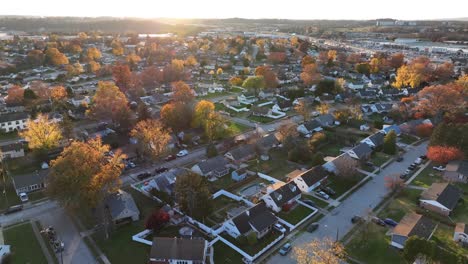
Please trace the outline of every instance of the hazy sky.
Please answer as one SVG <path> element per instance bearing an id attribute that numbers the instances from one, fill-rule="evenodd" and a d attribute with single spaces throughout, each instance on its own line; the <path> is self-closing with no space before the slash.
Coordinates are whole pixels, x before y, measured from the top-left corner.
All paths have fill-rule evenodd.
<path id="1" fill-rule="evenodd" d="M 364 19 L 387 18 L 414 20 L 423 19 L 456 18 L 468 16 L 468 0 L 389 0 L 385 1 L 377 0 L 233 0 L 227 1 L 217 0 L 101 0 L 5 0 L 0 5 L 0 15 L 68 16 L 91 16 L 142 17 L 147 18 L 160 17 L 183 18 L 228 18 L 232 17 L 253 18 L 321 19 Z"/>

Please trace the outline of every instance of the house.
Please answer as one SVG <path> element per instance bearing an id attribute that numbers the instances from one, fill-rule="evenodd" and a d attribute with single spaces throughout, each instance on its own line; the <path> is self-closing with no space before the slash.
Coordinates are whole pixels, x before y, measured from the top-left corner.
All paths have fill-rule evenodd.
<path id="1" fill-rule="evenodd" d="M 328 176 L 328 172 L 321 166 L 316 166 L 306 171 L 305 171 L 292 179 L 302 192 L 307 193 L 309 193 L 326 181 Z"/>
<path id="2" fill-rule="evenodd" d="M 424 208 L 435 212 L 442 215 L 447 216 L 453 211 L 462 195 L 462 192 L 456 187 L 448 183 L 433 183 L 430 188 L 426 189 L 421 195 L 420 199 L 420 206 Z"/>
<path id="3" fill-rule="evenodd" d="M 271 185 L 266 189 L 268 193 L 264 195 L 261 199 L 265 202 L 266 206 L 270 208 L 277 213 L 284 209 L 288 210 L 301 196 L 301 191 L 296 184 L 292 181 L 285 184 L 278 183 Z"/>
<path id="4" fill-rule="evenodd" d="M 5 132 L 9 132 L 23 130 L 25 129 L 27 125 L 27 121 L 29 120 L 29 114 L 24 112 L 12 112 L 14 113 L 9 113 L 1 114 L 0 117 L 0 129 Z"/>
<path id="5" fill-rule="evenodd" d="M 347 87 L 350 89 L 355 90 L 359 90 L 364 88 L 365 86 L 365 84 L 363 83 L 353 83 L 349 82 L 351 83 L 346 83 Z"/>
<path id="6" fill-rule="evenodd" d="M 365 99 L 369 99 L 376 98 L 377 94 L 377 92 L 373 90 L 359 90 L 358 95 L 361 98 Z"/>
<path id="7" fill-rule="evenodd" d="M 262 152 L 264 153 L 268 153 L 269 150 L 278 146 L 280 143 L 275 133 L 271 133 L 271 134 L 266 135 L 259 139 L 256 144 L 258 149 Z"/>
<path id="8" fill-rule="evenodd" d="M 20 157 L 24 157 L 25 155 L 24 151 L 24 147 L 22 143 L 11 143 L 13 144 L 4 145 L 0 146 L 0 160 L 17 158 Z"/>
<path id="9" fill-rule="evenodd" d="M 457 242 L 461 242 L 468 243 L 468 224 L 462 223 L 457 223 L 455 227 L 453 240 Z"/>
<path id="10" fill-rule="evenodd" d="M 263 106 L 252 106 L 250 110 L 251 110 L 251 114 L 254 116 L 260 116 L 265 117 L 272 114 L 272 110 L 270 108 Z"/>
<path id="11" fill-rule="evenodd" d="M 278 219 L 268 209 L 265 204 L 261 202 L 254 206 L 226 221 L 223 225 L 228 234 L 236 239 L 240 236 L 246 236 L 253 232 L 255 232 L 258 239 L 263 237 L 271 231 L 273 225 L 277 223 Z"/>
<path id="12" fill-rule="evenodd" d="M 403 123 L 399 126 L 402 133 L 411 134 L 415 134 L 416 132 L 416 128 L 420 125 L 425 124 L 432 125 L 432 124 L 431 120 L 427 119 L 418 119 L 414 120 L 411 120 L 407 122 Z"/>
<path id="13" fill-rule="evenodd" d="M 339 121 L 337 124 L 334 117 L 332 114 L 325 114 L 317 117 L 314 119 L 316 120 L 320 123 L 321 127 L 331 127 L 335 125 L 339 124 Z"/>
<path id="14" fill-rule="evenodd" d="M 297 129 L 298 132 L 306 136 L 312 134 L 312 133 L 322 131 L 323 129 L 321 126 L 321 125 L 317 120 L 313 119 L 298 126 Z"/>
<path id="15" fill-rule="evenodd" d="M 33 173 L 18 175 L 12 177 L 13 183 L 14 186 L 17 194 L 24 192 L 25 193 L 31 192 L 42 189 L 46 187 L 46 179 L 48 174 L 48 170 L 40 170 Z"/>
<path id="16" fill-rule="evenodd" d="M 384 134 L 388 134 L 388 133 L 393 130 L 396 134 L 398 136 L 402 135 L 401 134 L 401 130 L 399 126 L 397 125 L 384 125 L 382 130 L 380 131 L 384 133 Z"/>
<path id="17" fill-rule="evenodd" d="M 378 132 L 362 140 L 361 139 L 361 143 L 365 143 L 371 147 L 372 148 L 380 147 L 382 144 L 383 146 L 385 134 L 381 132 Z"/>
<path id="18" fill-rule="evenodd" d="M 246 95 L 242 94 L 238 96 L 237 95 L 237 99 L 239 103 L 247 105 L 250 105 L 258 101 L 258 98 L 252 95 Z"/>
<path id="19" fill-rule="evenodd" d="M 278 99 L 277 103 L 272 107 L 277 108 L 274 110 L 285 111 L 289 111 L 291 109 L 292 105 L 292 104 L 291 100 L 279 99 Z"/>
<path id="20" fill-rule="evenodd" d="M 110 218 L 114 224 L 118 225 L 118 224 L 130 222 L 134 221 L 138 221 L 140 216 L 140 212 L 131 194 L 128 193 L 122 190 L 118 190 L 117 192 L 109 195 L 104 199 L 105 206 L 108 211 Z"/>
<path id="21" fill-rule="evenodd" d="M 248 175 L 247 169 L 246 168 L 242 168 L 237 170 L 236 170 L 231 173 L 231 176 L 232 180 L 236 181 L 236 182 L 244 180 Z"/>
<path id="22" fill-rule="evenodd" d="M 143 187 L 144 190 L 149 192 L 153 187 L 159 191 L 169 193 L 167 194 L 172 195 L 174 190 L 175 182 L 177 177 L 180 176 L 187 174 L 189 171 L 185 169 L 181 168 L 173 168 L 175 169 L 170 169 L 170 170 L 161 174 L 157 177 L 155 177 L 148 182 L 147 188 Z"/>
<path id="23" fill-rule="evenodd" d="M 412 236 L 417 236 L 420 238 L 429 240 L 432 236 L 436 228 L 436 224 L 429 218 L 425 216 L 411 212 L 411 213 L 406 214 L 403 218 L 393 230 L 391 234 L 391 245 L 399 249 L 403 249 L 405 244 L 406 240 Z"/>
<path id="24" fill-rule="evenodd" d="M 467 183 L 468 181 L 468 160 L 457 160 L 455 161 L 451 161 L 447 164 L 446 169 L 443 176 L 446 180 L 453 182 L 460 182 Z"/>
<path id="25" fill-rule="evenodd" d="M 200 162 L 192 167 L 191 170 L 196 173 L 205 177 L 210 176 L 221 177 L 229 173 L 229 168 L 227 167 L 228 163 L 226 159 L 222 156 L 216 156 L 204 161 Z"/>
<path id="26" fill-rule="evenodd" d="M 256 153 L 254 145 L 250 144 L 245 144 L 247 145 L 242 145 L 225 153 L 225 157 L 233 161 L 238 163 L 250 160 L 256 156 Z"/>
<path id="27" fill-rule="evenodd" d="M 206 240 L 202 238 L 188 238 L 166 237 L 155 237 L 154 236 L 150 253 L 149 264 L 202 264 L 206 263 L 206 255 L 208 247 L 208 244 Z"/>
<path id="28" fill-rule="evenodd" d="M 370 129 L 370 128 L 368 124 L 362 124 L 364 125 L 360 125 L 360 131 L 369 131 Z"/>
<path id="29" fill-rule="evenodd" d="M 371 148 L 368 144 L 364 143 L 360 143 L 360 144 L 356 146 L 347 152 L 352 158 L 360 160 L 365 160 L 369 159 L 372 153 L 372 149 Z"/>

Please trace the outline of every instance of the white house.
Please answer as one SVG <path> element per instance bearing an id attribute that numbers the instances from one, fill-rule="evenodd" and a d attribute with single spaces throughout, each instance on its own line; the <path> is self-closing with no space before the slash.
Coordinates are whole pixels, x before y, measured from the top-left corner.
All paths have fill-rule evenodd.
<path id="1" fill-rule="evenodd" d="M 289 207 L 293 205 L 301 196 L 301 191 L 296 184 L 292 181 L 285 184 L 283 183 L 276 183 L 268 187 L 267 190 L 268 193 L 264 195 L 261 199 L 265 202 L 266 206 L 270 208 L 275 212 L 279 212 L 285 207 Z"/>
<path id="2" fill-rule="evenodd" d="M 3 160 L 6 158 L 14 158 L 23 157 L 25 156 L 23 144 L 21 143 L 13 143 L 11 144 L 0 146 L 0 151 L 1 149 L 0 155 L 0 159 Z"/>
<path id="3" fill-rule="evenodd" d="M 306 193 L 310 193 L 311 192 L 320 185 L 327 180 L 328 172 L 321 166 L 317 166 L 303 172 L 292 179 L 294 182 L 302 192 Z"/>
<path id="4" fill-rule="evenodd" d="M 383 145 L 384 141 L 385 134 L 381 132 L 378 132 L 360 141 L 361 143 L 365 143 L 371 147 L 371 148 L 375 148 L 380 146 Z"/>
<path id="5" fill-rule="evenodd" d="M 260 203 L 233 217 L 223 223 L 223 227 L 230 236 L 236 238 L 242 235 L 245 236 L 255 231 L 257 238 L 261 238 L 265 236 L 272 229 L 273 225 L 277 223 L 278 219 L 268 210 L 264 203 Z"/>
<path id="6" fill-rule="evenodd" d="M 27 121 L 29 120 L 29 116 L 27 113 L 23 112 L 16 112 L 12 113 L 0 114 L 0 129 L 4 131 L 5 132 L 9 132 L 23 130 L 25 129 L 27 125 Z"/>
<path id="7" fill-rule="evenodd" d="M 246 105 L 250 105 L 258 101 L 258 98 L 254 96 L 246 96 L 243 94 L 242 94 L 238 96 L 237 97 L 238 102 Z"/>

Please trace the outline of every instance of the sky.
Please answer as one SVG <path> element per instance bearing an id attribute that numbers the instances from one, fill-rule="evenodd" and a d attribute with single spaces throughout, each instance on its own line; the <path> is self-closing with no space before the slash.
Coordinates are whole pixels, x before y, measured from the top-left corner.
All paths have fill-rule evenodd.
<path id="1" fill-rule="evenodd" d="M 157 18 L 230 18 L 234 17 L 249 18 L 314 19 L 364 19 L 391 18 L 405 20 L 420 20 L 468 17 L 468 0 L 462 0 L 325 0 L 234 0 L 228 1 L 216 0 L 101 0 L 6 0 L 1 2 L 0 15 L 65 16 L 80 16 L 92 17 L 103 16 L 126 17 Z"/>

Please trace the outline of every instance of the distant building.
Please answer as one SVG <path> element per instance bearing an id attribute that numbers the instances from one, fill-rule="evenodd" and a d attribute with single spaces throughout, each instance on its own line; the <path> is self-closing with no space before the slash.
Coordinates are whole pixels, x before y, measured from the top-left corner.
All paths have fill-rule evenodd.
<path id="1" fill-rule="evenodd" d="M 4 131 L 5 132 L 9 132 L 22 130 L 26 128 L 26 124 L 29 119 L 29 117 L 28 113 L 22 112 L 16 112 L 18 113 L 13 113 L 1 114 L 0 117 L 0 129 Z"/>

